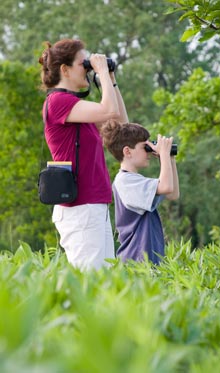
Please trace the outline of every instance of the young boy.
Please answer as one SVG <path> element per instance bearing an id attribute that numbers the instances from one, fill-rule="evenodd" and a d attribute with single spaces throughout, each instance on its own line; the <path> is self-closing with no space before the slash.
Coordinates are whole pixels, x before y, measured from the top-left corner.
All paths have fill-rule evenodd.
<path id="1" fill-rule="evenodd" d="M 161 223 L 157 208 L 160 202 L 165 198 L 172 200 L 179 199 L 179 185 L 175 159 L 170 154 L 173 138 L 168 138 L 158 135 L 156 146 L 149 141 L 149 133 L 145 128 L 138 124 L 131 123 L 125 124 L 121 124 L 111 121 L 104 126 L 102 132 L 104 143 L 107 148 L 120 163 L 121 167 L 113 183 L 113 190 L 115 202 L 115 223 L 119 236 L 120 246 L 116 254 L 124 261 L 131 259 L 137 261 L 141 261 L 144 257 L 143 253 L 147 253 L 149 260 L 158 265 L 160 261 L 160 256 L 164 256 L 164 237 Z M 152 154 L 160 158 L 160 171 L 159 178 L 153 178 L 145 177 L 137 172 L 141 168 L 148 167 L 149 163 L 150 153 L 145 150 L 146 143 L 152 148 L 153 152 Z"/>

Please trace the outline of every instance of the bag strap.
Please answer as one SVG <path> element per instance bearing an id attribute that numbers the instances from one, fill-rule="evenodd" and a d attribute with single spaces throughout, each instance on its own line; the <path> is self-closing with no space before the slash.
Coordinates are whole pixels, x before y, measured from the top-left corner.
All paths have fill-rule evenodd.
<path id="1" fill-rule="evenodd" d="M 75 149 L 76 165 L 74 175 L 75 176 L 75 180 L 77 179 L 79 168 L 79 153 L 80 141 L 79 143 L 80 135 L 80 124 L 76 124 L 76 140 L 75 144 L 76 150 Z M 50 90 L 50 91 L 47 95 L 45 111 L 43 115 L 43 120 L 45 125 L 46 123 L 46 122 L 48 114 L 48 98 L 49 94 L 55 91 L 59 91 L 57 90 L 59 89 L 53 89 L 54 90 Z M 62 91 L 66 91 L 68 90 L 64 90 L 62 89 Z M 60 88 L 59 90 L 60 92 L 61 90 Z M 70 91 L 68 92 L 72 92 L 72 93 L 74 92 Z"/>
<path id="2" fill-rule="evenodd" d="M 80 126 L 79 124 L 75 125 L 77 126 L 76 133 L 76 140 L 75 145 L 76 151 L 75 149 L 76 160 L 75 175 L 75 179 L 77 179 L 79 167 L 79 150 L 80 144 L 79 140 L 80 130 Z"/>
<path id="3" fill-rule="evenodd" d="M 88 96 L 90 92 L 90 82 L 87 76 L 88 83 L 89 81 L 89 86 L 88 90 L 80 92 L 76 92 L 62 88 L 56 88 L 48 89 L 47 92 L 47 96 L 52 93 L 55 92 L 63 92 L 72 94 L 79 98 L 84 98 Z"/>

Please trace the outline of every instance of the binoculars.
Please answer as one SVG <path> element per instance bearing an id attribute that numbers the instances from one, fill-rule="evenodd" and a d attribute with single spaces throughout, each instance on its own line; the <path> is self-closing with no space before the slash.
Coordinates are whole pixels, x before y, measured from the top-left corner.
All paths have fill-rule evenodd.
<path id="1" fill-rule="evenodd" d="M 178 150 L 177 149 L 177 144 L 172 144 L 170 155 L 173 156 L 177 155 Z M 153 149 L 151 147 L 146 144 L 145 147 L 146 152 L 153 152 Z M 152 141 L 152 144 L 155 145 L 157 144 L 157 141 Z"/>
<path id="2" fill-rule="evenodd" d="M 109 71 L 112 72 L 115 70 L 115 63 L 111 58 L 107 58 L 107 63 Z M 92 70 L 93 68 L 90 63 L 90 60 L 84 60 L 83 63 L 84 68 L 87 70 Z"/>

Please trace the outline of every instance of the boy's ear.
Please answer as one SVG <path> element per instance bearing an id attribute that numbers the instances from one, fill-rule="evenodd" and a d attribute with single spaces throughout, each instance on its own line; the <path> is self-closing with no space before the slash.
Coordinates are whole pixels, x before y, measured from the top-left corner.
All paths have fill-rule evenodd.
<path id="1" fill-rule="evenodd" d="M 131 152 L 129 146 L 125 146 L 123 149 L 123 153 L 124 157 L 126 157 L 130 156 Z"/>

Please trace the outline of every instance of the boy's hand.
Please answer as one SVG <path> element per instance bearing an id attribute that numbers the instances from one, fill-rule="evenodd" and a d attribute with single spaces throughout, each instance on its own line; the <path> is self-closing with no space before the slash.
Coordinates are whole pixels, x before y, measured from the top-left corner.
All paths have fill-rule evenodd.
<path id="1" fill-rule="evenodd" d="M 165 157 L 169 156 L 170 158 L 171 146 L 172 148 L 173 137 L 170 137 L 168 138 L 159 134 L 158 134 L 157 138 L 157 142 L 155 145 L 150 142 L 151 141 L 146 141 L 146 144 L 150 146 L 152 148 L 153 152 L 153 154 L 157 154 L 161 157 Z"/>

